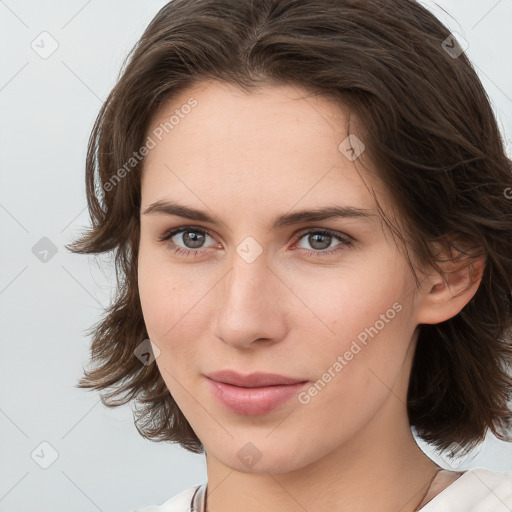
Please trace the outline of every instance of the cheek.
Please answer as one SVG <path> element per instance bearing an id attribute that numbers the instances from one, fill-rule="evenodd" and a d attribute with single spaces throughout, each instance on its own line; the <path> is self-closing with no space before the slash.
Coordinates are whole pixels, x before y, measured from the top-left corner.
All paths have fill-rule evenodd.
<path id="1" fill-rule="evenodd" d="M 166 270 L 166 264 L 161 255 L 161 251 L 153 248 L 141 241 L 138 263 L 138 286 L 142 312 L 149 337 L 154 342 L 162 349 L 163 343 L 172 331 L 172 327 L 178 323 L 180 316 L 183 316 L 182 307 L 184 297 L 181 288 L 179 273 L 172 276 Z"/>
<path id="2" fill-rule="evenodd" d="M 384 382 L 392 385 L 401 372 L 414 327 L 409 319 L 411 294 L 405 269 L 394 268 L 391 260 L 387 268 L 384 261 L 382 266 L 374 271 L 368 266 L 365 272 L 348 272 L 337 280 L 331 279 L 327 293 L 322 280 L 316 280 L 317 286 L 312 288 L 310 279 L 296 293 L 303 293 L 304 301 L 309 306 L 307 320 L 296 320 L 300 323 L 301 336 L 314 364 L 316 379 L 320 379 L 319 389 L 330 388 L 324 399 L 329 402 L 333 400 L 338 404 L 357 406 L 362 393 L 366 390 L 371 394 L 375 392 L 376 399 L 387 392 Z"/>
<path id="3" fill-rule="evenodd" d="M 152 247 L 148 241 L 141 240 L 138 262 L 138 287 L 141 306 L 148 333 L 153 340 L 163 339 L 184 314 L 188 308 L 190 286 L 183 277 L 183 272 L 172 269 L 165 257 L 165 250 Z"/>
<path id="4" fill-rule="evenodd" d="M 385 303 L 377 302 L 360 311 L 367 311 L 367 318 L 350 317 L 348 310 L 341 315 L 341 319 L 332 325 L 337 335 L 323 338 L 315 350 L 309 352 L 310 356 L 309 360 L 314 367 L 312 383 L 298 399 L 302 411 L 306 422 L 311 421 L 311 428 L 319 428 L 315 425 L 322 424 L 329 432 L 339 432 L 335 436 L 349 436 L 362 426 L 368 423 L 370 419 L 389 397 L 394 402 L 394 396 L 403 396 L 399 390 L 403 379 L 409 341 L 408 324 L 404 321 L 405 309 L 397 310 Z M 401 400 L 397 398 L 396 408 L 402 407 Z M 386 316 L 387 323 L 378 316 L 382 313 Z M 326 443 L 333 441 L 327 437 Z"/>
<path id="5" fill-rule="evenodd" d="M 149 338 L 159 349 L 159 354 L 155 361 L 161 375 L 168 389 L 181 408 L 186 407 L 188 396 L 183 387 L 187 380 L 186 372 L 191 370 L 197 357 L 197 347 L 190 341 L 198 336 L 194 331 L 197 327 L 194 305 L 198 301 L 193 299 L 192 292 L 187 293 L 190 287 L 182 273 L 166 270 L 168 267 L 157 252 L 141 250 L 139 254 L 138 283 L 141 307 L 146 328 Z"/>
<path id="6" fill-rule="evenodd" d="M 172 265 L 166 257 L 164 250 L 158 250 L 141 244 L 139 253 L 138 284 L 142 312 L 149 338 L 159 347 L 160 354 L 156 361 L 170 390 L 175 388 L 171 374 L 183 380 L 187 369 L 191 370 L 201 359 L 198 340 L 204 337 L 210 321 L 211 289 L 215 283 L 205 270 L 204 275 L 192 265 L 185 268 Z"/>
<path id="7" fill-rule="evenodd" d="M 364 342 L 364 333 L 376 325 L 378 331 L 388 331 L 392 323 L 395 329 L 405 315 L 400 312 L 404 310 L 408 299 L 407 280 L 403 269 L 393 268 L 393 262 L 389 261 L 387 266 L 385 261 L 377 268 L 372 269 L 370 265 L 362 265 L 363 271 L 359 268 L 342 268 L 338 270 L 326 269 L 305 275 L 298 273 L 292 277 L 294 295 L 300 298 L 295 309 L 294 319 L 301 328 L 316 334 L 313 339 L 318 339 L 323 345 L 327 344 L 341 349 L 345 343 L 355 338 L 360 334 Z"/>

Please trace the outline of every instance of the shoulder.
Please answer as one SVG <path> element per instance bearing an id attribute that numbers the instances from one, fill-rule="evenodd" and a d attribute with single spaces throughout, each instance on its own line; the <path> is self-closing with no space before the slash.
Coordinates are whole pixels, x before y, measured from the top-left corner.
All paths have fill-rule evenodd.
<path id="1" fill-rule="evenodd" d="M 512 508 L 512 472 L 502 472 L 490 470 L 482 467 L 466 470 L 461 476 L 424 506 L 420 512 L 439 512 L 447 510 L 461 512 L 510 512 Z"/>
<path id="2" fill-rule="evenodd" d="M 148 506 L 134 510 L 133 512 L 189 512 L 191 510 L 191 504 L 196 492 L 204 487 L 204 485 L 196 485 L 185 490 L 164 502 L 163 504 L 156 506 Z"/>

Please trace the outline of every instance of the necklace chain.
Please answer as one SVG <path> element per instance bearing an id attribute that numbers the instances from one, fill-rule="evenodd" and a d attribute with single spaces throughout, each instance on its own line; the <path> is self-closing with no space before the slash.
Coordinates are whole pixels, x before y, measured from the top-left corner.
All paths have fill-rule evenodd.
<path id="1" fill-rule="evenodd" d="M 438 468 L 430 480 L 429 484 L 426 490 L 422 496 L 415 509 L 414 508 L 414 512 L 417 512 L 422 509 L 418 508 L 420 507 L 431 488 L 434 481 L 437 476 L 442 469 L 443 468 L 439 467 Z"/>

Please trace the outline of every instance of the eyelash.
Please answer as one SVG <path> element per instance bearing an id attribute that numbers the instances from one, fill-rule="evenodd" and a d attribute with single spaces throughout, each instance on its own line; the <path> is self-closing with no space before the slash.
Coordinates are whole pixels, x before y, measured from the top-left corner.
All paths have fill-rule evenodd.
<path id="1" fill-rule="evenodd" d="M 352 246 L 354 240 L 347 235 L 326 229 L 311 229 L 302 232 L 297 235 L 294 245 L 307 235 L 314 234 L 318 234 L 330 236 L 341 242 L 332 249 L 326 250 L 313 250 L 303 249 L 309 256 L 322 257 L 331 255 Z M 156 238 L 160 242 L 166 242 L 173 238 L 175 235 L 186 232 L 193 232 L 211 236 L 208 230 L 201 228 L 190 226 L 175 228 L 167 232 L 161 237 Z M 171 242 L 168 244 L 174 253 L 187 256 L 192 255 L 197 257 L 208 249 L 184 249 Z"/>

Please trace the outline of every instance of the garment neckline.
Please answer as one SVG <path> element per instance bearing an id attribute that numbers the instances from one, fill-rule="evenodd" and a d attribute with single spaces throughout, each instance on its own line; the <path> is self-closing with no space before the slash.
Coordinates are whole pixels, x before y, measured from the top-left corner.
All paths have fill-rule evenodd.
<path id="1" fill-rule="evenodd" d="M 470 474 L 474 472 L 474 470 L 479 468 L 470 468 L 470 469 L 463 471 L 459 477 L 437 494 L 430 500 L 421 508 L 416 512 L 429 512 L 430 508 L 438 504 L 442 500 L 448 496 L 454 493 L 457 488 L 465 482 Z"/>
<path id="2" fill-rule="evenodd" d="M 197 487 L 191 499 L 190 506 L 190 512 L 206 512 L 206 496 L 207 482 Z"/>
<path id="3" fill-rule="evenodd" d="M 464 482 L 467 478 L 476 468 L 472 468 L 462 472 L 460 476 L 445 488 L 437 494 L 416 512 L 428 512 L 431 507 L 436 505 L 440 500 L 453 493 L 455 489 Z M 197 487 L 197 488 L 192 497 L 190 505 L 190 512 L 206 512 L 206 493 L 207 485 L 206 483 Z M 444 471 L 450 471 L 443 468 Z"/>

